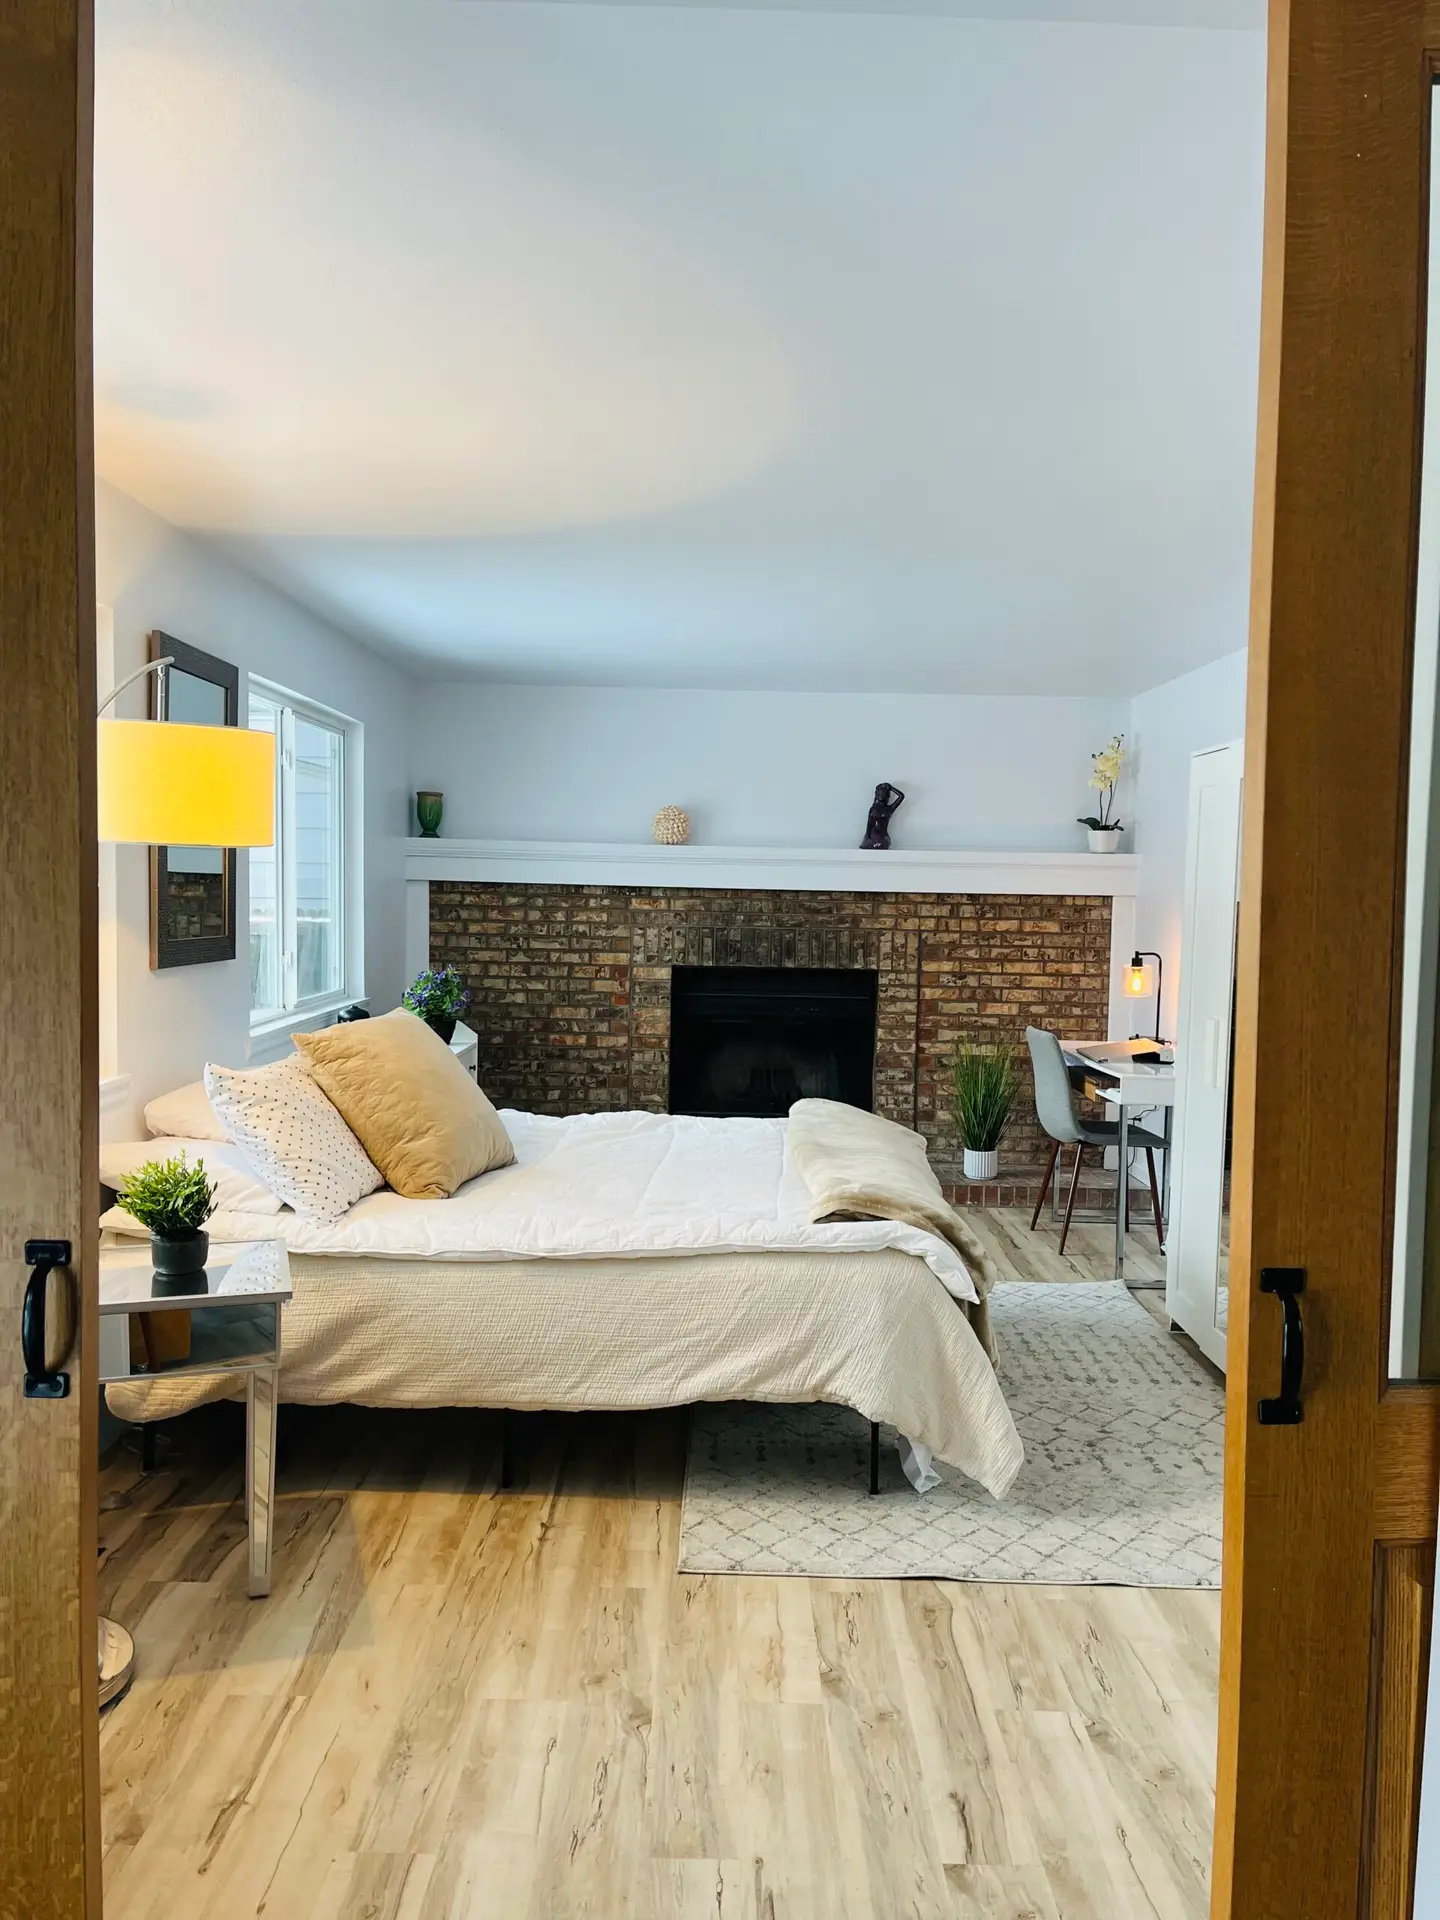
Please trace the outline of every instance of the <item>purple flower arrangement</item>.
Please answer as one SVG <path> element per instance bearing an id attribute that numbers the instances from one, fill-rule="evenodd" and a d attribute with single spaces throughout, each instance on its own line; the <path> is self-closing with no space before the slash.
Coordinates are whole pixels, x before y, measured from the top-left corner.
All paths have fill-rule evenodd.
<path id="1" fill-rule="evenodd" d="M 454 1022 L 470 1003 L 471 996 L 457 970 L 452 967 L 423 970 L 402 996 L 404 1005 L 427 1023 L 446 1021 Z"/>

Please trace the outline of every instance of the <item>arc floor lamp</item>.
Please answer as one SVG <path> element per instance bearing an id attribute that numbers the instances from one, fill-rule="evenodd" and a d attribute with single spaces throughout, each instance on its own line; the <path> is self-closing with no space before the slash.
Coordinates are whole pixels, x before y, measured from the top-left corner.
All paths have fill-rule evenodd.
<path id="1" fill-rule="evenodd" d="M 240 727 L 200 725 L 157 720 L 97 719 L 98 836 L 103 841 L 129 844 L 222 847 L 272 846 L 274 838 L 274 736 Z M 100 716 L 121 692 L 150 671 L 163 675 L 174 662 L 168 657 L 147 663 L 128 676 L 100 703 Z"/>
<path id="2" fill-rule="evenodd" d="M 97 715 L 97 824 L 99 840 L 124 844 L 202 846 L 219 848 L 268 846 L 274 843 L 275 801 L 275 736 L 234 726 L 212 726 L 156 720 L 124 720 L 100 718 L 119 694 L 150 671 L 165 677 L 173 656 L 146 663 L 124 679 L 100 703 Z M 133 1673 L 134 1643 L 127 1629 L 104 1617 L 99 1624 L 100 1701 L 103 1706 L 123 1692 Z"/>

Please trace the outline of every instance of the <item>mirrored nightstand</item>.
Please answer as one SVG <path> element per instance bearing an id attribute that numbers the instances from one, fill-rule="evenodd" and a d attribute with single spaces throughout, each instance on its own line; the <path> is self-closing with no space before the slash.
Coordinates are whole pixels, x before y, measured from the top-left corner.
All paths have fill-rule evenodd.
<path id="1" fill-rule="evenodd" d="M 206 1269 L 193 1275 L 169 1276 L 154 1272 L 148 1241 L 102 1248 L 100 1256 L 100 1378 L 102 1383 L 185 1374 L 244 1373 L 247 1387 L 246 1498 L 248 1549 L 248 1591 L 253 1598 L 268 1595 L 271 1583 L 276 1427 L 283 1308 L 293 1295 L 284 1241 L 212 1242 Z M 147 1365 L 145 1355 L 165 1345 L 153 1339 L 132 1343 L 132 1318 L 183 1312 L 189 1320 L 189 1350 L 183 1359 Z M 101 1621 L 101 1705 L 118 1695 L 129 1681 L 134 1652 L 130 1636 L 113 1622 Z"/>

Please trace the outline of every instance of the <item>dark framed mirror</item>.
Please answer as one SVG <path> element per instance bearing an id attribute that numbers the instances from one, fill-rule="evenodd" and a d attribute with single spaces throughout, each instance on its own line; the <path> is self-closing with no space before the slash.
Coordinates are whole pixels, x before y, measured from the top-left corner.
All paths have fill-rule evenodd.
<path id="1" fill-rule="evenodd" d="M 167 846 L 151 848 L 151 967 L 161 969 L 235 959 L 236 955 L 236 850 L 201 847 Z M 234 665 L 157 630 L 148 636 L 149 659 L 173 658 L 174 664 L 164 673 L 151 677 L 151 718 L 194 725 L 239 725 L 239 671 Z"/>

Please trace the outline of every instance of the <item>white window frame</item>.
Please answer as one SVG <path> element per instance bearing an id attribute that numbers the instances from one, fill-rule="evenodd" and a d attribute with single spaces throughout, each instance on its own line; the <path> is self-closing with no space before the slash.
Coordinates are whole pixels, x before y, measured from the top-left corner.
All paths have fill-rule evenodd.
<path id="1" fill-rule="evenodd" d="M 353 718 L 258 675 L 247 676 L 247 725 L 250 699 L 255 695 L 279 709 L 280 725 L 277 734 L 277 888 L 281 936 L 282 1009 L 250 1010 L 250 1059 L 286 1052 L 290 1033 L 327 1024 L 334 1011 L 364 998 L 364 830 L 363 725 Z M 302 998 L 295 993 L 297 954 L 295 936 L 295 808 L 284 799 L 294 766 L 294 727 L 299 716 L 340 734 L 340 803 L 339 842 L 341 953 L 341 985 L 334 991 Z M 247 860 L 244 905 L 247 933 L 249 922 L 249 873 Z"/>

